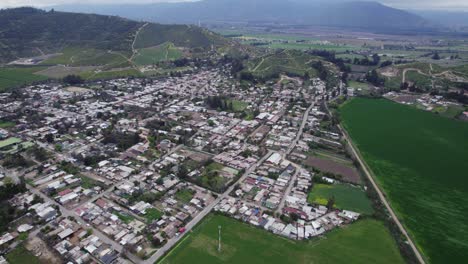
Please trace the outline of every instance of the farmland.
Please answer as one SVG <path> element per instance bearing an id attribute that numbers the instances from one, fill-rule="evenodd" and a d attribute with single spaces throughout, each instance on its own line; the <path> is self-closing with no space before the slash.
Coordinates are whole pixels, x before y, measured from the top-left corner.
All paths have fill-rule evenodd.
<path id="1" fill-rule="evenodd" d="M 335 199 L 335 207 L 340 209 L 349 210 L 370 215 L 373 211 L 371 203 L 363 189 L 360 187 L 356 187 L 346 184 L 334 184 L 330 185 L 326 184 L 315 184 L 308 196 L 308 203 L 315 203 L 323 205 L 326 205 L 329 198 L 334 197 Z"/>
<path id="2" fill-rule="evenodd" d="M 347 227 L 333 231 L 326 235 L 326 239 L 315 239 L 305 242 L 298 242 L 282 238 L 265 231 L 237 221 L 231 218 L 212 214 L 207 216 L 193 232 L 189 234 L 164 258 L 159 263 L 239 263 L 393 263 L 404 263 L 395 244 L 390 235 L 382 223 L 374 220 L 362 220 Z M 222 226 L 222 250 L 220 254 L 217 250 L 218 226 Z"/>
<path id="3" fill-rule="evenodd" d="M 352 167 L 330 159 L 324 159 L 316 157 L 308 157 L 304 163 L 305 165 L 313 167 L 318 169 L 321 171 L 332 173 L 341 177 L 345 181 L 355 183 L 360 183 L 360 177 L 357 171 Z"/>
<path id="4" fill-rule="evenodd" d="M 468 236 L 468 180 L 465 176 L 467 171 L 468 143 L 466 136 L 468 132 L 468 123 L 450 119 L 385 100 L 354 99 L 340 108 L 344 126 L 389 199 L 392 206 L 422 252 L 431 263 L 456 263 L 468 258 L 468 246 L 465 241 Z"/>
<path id="5" fill-rule="evenodd" d="M 36 75 L 35 73 L 45 68 L 37 67 L 14 67 L 16 68 L 10 67 L 12 68 L 0 68 L 0 92 L 12 87 L 19 86 L 36 81 L 42 81 L 48 78 L 44 76 Z"/>

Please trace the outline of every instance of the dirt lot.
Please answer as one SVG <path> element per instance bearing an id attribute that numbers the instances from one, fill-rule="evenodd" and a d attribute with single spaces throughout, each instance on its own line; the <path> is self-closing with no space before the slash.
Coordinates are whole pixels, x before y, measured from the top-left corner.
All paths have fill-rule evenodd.
<path id="1" fill-rule="evenodd" d="M 36 236 L 34 237 L 33 237 L 28 241 L 26 245 L 26 249 L 30 251 L 41 260 L 42 263 L 61 263 L 61 260 L 48 248 L 46 244 L 43 240 Z"/>
<path id="2" fill-rule="evenodd" d="M 356 169 L 339 163 L 331 160 L 323 159 L 315 157 L 309 157 L 305 160 L 305 164 L 316 168 L 322 171 L 340 175 L 343 177 L 342 180 L 348 182 L 356 184 L 360 184 L 360 177 Z"/>

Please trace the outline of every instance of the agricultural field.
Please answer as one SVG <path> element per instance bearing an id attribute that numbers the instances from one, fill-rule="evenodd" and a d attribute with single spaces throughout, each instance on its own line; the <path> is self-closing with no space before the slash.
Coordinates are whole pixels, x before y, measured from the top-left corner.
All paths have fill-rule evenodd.
<path id="1" fill-rule="evenodd" d="M 190 233 L 178 243 L 170 253 L 158 262 L 166 264 L 201 263 L 205 264 L 212 263 L 324 263 L 368 263 L 395 264 L 404 262 L 395 243 L 383 223 L 369 219 L 359 221 L 341 229 L 337 229 L 329 233 L 323 238 L 318 238 L 307 241 L 299 242 L 280 237 L 266 231 L 224 216 L 210 214 Z M 218 226 L 222 227 L 222 252 L 217 252 L 218 236 Z"/>
<path id="2" fill-rule="evenodd" d="M 366 195 L 365 191 L 360 187 L 353 186 L 348 184 L 315 184 L 310 192 L 308 196 L 308 202 L 323 205 L 327 205 L 328 199 L 333 197 L 335 200 L 335 208 L 358 212 L 364 214 L 371 215 L 373 212 L 373 210 L 371 202 Z"/>
<path id="3" fill-rule="evenodd" d="M 343 124 L 368 165 L 373 172 L 377 181 L 384 191 L 393 207 L 420 249 L 430 263 L 461 263 L 468 258 L 468 247 L 466 240 L 468 233 L 468 180 L 465 176 L 468 169 L 466 158 L 468 154 L 468 142 L 465 137 L 468 133 L 468 123 L 451 119 L 382 99 L 376 100 L 357 98 L 346 103 L 340 109 Z"/>
<path id="4" fill-rule="evenodd" d="M 37 81 L 43 81 L 47 79 L 47 77 L 35 74 L 35 73 L 44 69 L 46 69 L 42 67 L 11 67 L 7 68 L 0 68 L 0 92 L 6 91 L 8 89 L 27 84 Z"/>
<path id="5" fill-rule="evenodd" d="M 134 59 L 134 62 L 138 65 L 149 65 L 164 61 L 169 61 L 178 59 L 183 57 L 183 52 L 179 49 L 175 47 L 173 43 L 165 43 L 158 46 L 149 48 L 145 48 L 138 51 L 138 53 Z"/>
<path id="6" fill-rule="evenodd" d="M 91 66 L 114 65 L 118 65 L 126 60 L 123 55 L 102 50 L 93 49 L 77 47 L 67 47 L 62 50 L 61 55 L 46 60 L 41 63 L 43 65 L 55 65 L 80 66 Z"/>
<path id="7" fill-rule="evenodd" d="M 326 158 L 322 158 L 311 156 L 309 156 L 304 162 L 305 165 L 316 168 L 324 172 L 332 173 L 342 178 L 341 180 L 357 184 L 360 183 L 360 176 L 356 169 L 354 168 L 352 164 L 345 164 L 341 162 L 338 162 L 332 159 Z"/>

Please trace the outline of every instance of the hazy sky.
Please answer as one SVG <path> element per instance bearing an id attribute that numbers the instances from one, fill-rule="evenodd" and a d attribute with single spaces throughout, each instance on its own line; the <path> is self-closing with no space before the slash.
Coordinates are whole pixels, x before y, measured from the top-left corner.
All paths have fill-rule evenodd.
<path id="1" fill-rule="evenodd" d="M 468 0 L 375 0 L 396 8 L 415 9 L 436 9 L 453 10 L 458 11 L 463 10 L 468 11 Z M 99 4 L 108 3 L 116 4 L 123 3 L 143 3 L 170 2 L 191 1 L 189 0 L 0 0 L 0 7 L 26 6 L 47 6 L 59 4 L 81 3 L 82 4 L 101 3 Z"/>

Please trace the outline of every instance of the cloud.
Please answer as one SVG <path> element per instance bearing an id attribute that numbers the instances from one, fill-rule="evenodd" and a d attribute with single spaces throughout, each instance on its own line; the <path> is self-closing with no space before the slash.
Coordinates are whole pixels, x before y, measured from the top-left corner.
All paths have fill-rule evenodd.
<path id="1" fill-rule="evenodd" d="M 390 6 L 403 9 L 420 9 L 422 10 L 427 9 L 454 10 L 461 11 L 459 9 L 468 10 L 468 0 L 448 0 L 444 1 L 438 0 L 382 0 L 381 2 Z"/>

